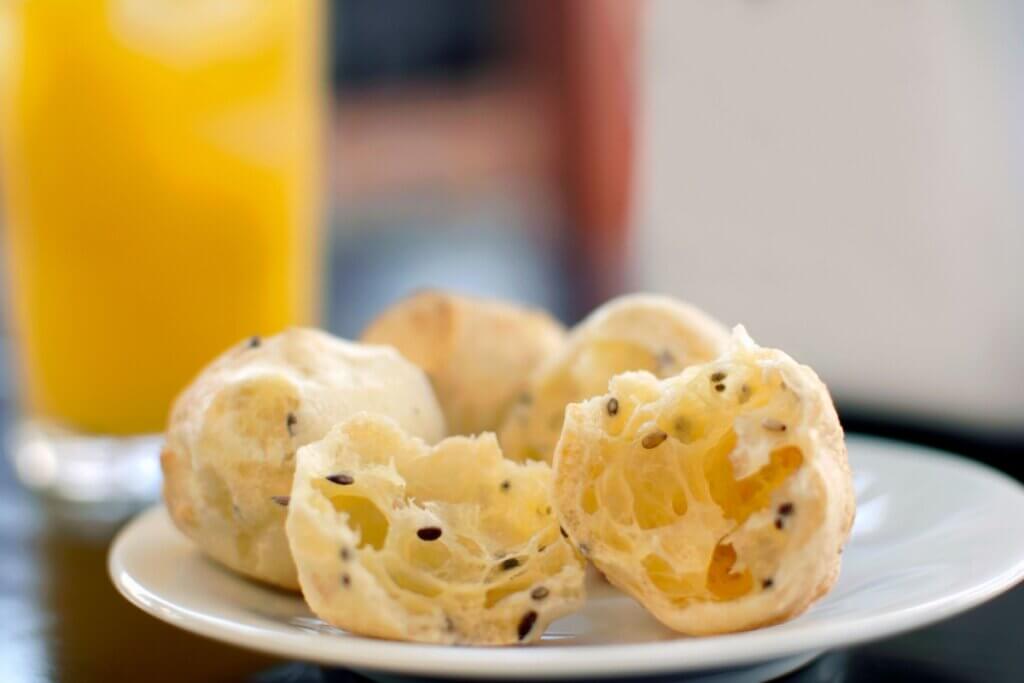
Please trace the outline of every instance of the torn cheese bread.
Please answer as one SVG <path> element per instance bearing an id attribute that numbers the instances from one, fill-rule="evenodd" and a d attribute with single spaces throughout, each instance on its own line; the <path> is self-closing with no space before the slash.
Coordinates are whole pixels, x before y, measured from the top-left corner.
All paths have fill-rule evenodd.
<path id="1" fill-rule="evenodd" d="M 686 634 L 701 635 L 743 630 L 784 621 L 799 614 L 830 589 L 838 577 L 841 551 L 850 531 L 855 504 L 843 433 L 827 389 L 814 372 L 778 350 L 760 348 L 738 327 L 729 350 L 716 360 L 687 368 L 680 375 L 662 380 L 644 371 L 615 376 L 606 394 L 569 406 L 555 456 L 555 507 L 572 541 L 613 584 L 630 594 L 666 626 Z"/>
<path id="2" fill-rule="evenodd" d="M 305 599 L 313 611 L 328 623 L 357 634 L 408 641 L 489 645 L 537 641 L 551 621 L 579 608 L 584 600 L 584 560 L 561 534 L 551 504 L 551 467 L 545 463 L 516 463 L 503 458 L 494 435 L 448 437 L 433 447 L 405 433 L 394 421 L 381 416 L 357 415 L 336 427 L 325 438 L 301 449 L 288 513 L 287 532 Z"/>

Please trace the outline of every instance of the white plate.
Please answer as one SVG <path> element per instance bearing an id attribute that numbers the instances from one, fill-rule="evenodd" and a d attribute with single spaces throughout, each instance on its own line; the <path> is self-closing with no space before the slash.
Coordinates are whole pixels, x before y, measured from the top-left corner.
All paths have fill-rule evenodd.
<path id="1" fill-rule="evenodd" d="M 458 677 L 504 678 L 587 677 L 702 671 L 783 660 L 791 667 L 811 653 L 874 639 L 915 628 L 963 611 L 1008 589 L 1024 577 L 1024 487 L 989 469 L 946 454 L 888 441 L 854 437 L 847 439 L 858 495 L 857 519 L 836 589 L 803 616 L 784 624 L 745 633 L 696 639 L 679 637 L 660 626 L 632 601 L 600 582 L 593 582 L 586 608 L 553 624 L 541 644 L 533 647 L 485 648 L 421 645 L 355 637 L 332 628 L 312 616 L 299 597 L 269 589 L 238 577 L 206 560 L 175 530 L 162 506 L 144 513 L 121 532 L 110 551 L 109 568 L 115 584 L 127 599 L 159 619 L 208 637 L 285 657 L 380 672 Z"/>

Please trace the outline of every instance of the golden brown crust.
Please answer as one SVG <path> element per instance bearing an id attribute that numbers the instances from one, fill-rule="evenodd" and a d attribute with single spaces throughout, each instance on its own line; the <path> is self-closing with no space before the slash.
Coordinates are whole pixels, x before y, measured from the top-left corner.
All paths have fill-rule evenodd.
<path id="1" fill-rule="evenodd" d="M 496 430 L 508 409 L 524 389 L 530 372 L 560 347 L 564 337 L 564 327 L 544 312 L 506 302 L 426 289 L 407 297 L 385 311 L 367 326 L 360 339 L 366 343 L 391 345 L 429 374 L 452 434 L 471 434 Z"/>

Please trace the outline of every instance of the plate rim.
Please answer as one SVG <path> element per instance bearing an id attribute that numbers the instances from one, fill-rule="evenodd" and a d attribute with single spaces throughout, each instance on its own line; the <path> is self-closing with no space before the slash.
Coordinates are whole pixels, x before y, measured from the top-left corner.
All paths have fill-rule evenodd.
<path id="1" fill-rule="evenodd" d="M 228 644 L 293 660 L 298 659 L 327 665 L 407 675 L 428 675 L 456 678 L 486 677 L 496 679 L 603 677 L 667 673 L 741 667 L 815 651 L 860 644 L 930 625 L 988 601 L 1024 581 L 1024 552 L 1005 569 L 982 582 L 941 597 L 875 617 L 865 615 L 838 622 L 818 624 L 802 639 L 792 633 L 764 629 L 691 639 L 681 636 L 682 642 L 702 642 L 713 647 L 673 649 L 674 640 L 618 644 L 581 644 L 566 648 L 518 646 L 504 647 L 453 646 L 382 640 L 353 635 L 332 647 L 309 633 L 270 633 L 254 627 L 201 613 L 166 600 L 138 582 L 124 565 L 125 549 L 134 534 L 160 516 L 167 516 L 166 508 L 160 502 L 134 517 L 115 537 L 108 554 L 108 573 L 121 595 L 144 612 L 181 629 Z M 988 465 L 933 448 L 876 437 L 851 435 L 847 440 L 894 449 L 893 458 L 940 457 L 947 465 L 989 480 L 992 485 L 1024 497 L 1024 485 Z M 496 670 L 496 659 L 507 665 L 505 670 Z"/>

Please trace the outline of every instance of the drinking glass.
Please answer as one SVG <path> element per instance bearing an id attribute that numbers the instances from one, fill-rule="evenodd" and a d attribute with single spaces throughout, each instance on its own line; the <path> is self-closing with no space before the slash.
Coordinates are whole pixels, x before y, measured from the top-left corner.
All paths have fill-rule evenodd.
<path id="1" fill-rule="evenodd" d="M 172 399 L 205 363 L 234 342 L 315 319 L 319 270 L 317 261 L 320 127 L 323 89 L 322 52 L 323 5 L 319 0 L 91 0 L 87 2 L 0 0 L 0 160 L 9 321 L 20 415 L 10 433 L 9 450 L 19 477 L 28 485 L 63 499 L 88 502 L 145 500 L 153 496 L 160 479 L 156 452 Z"/>

